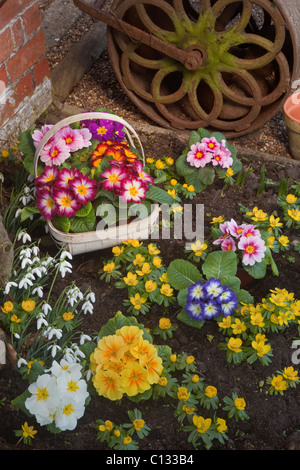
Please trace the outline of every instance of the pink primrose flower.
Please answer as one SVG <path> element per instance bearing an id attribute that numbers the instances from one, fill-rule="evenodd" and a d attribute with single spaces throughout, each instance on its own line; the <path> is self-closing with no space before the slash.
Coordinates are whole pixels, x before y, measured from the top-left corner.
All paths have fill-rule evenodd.
<path id="1" fill-rule="evenodd" d="M 46 187 L 52 185 L 55 181 L 57 177 L 58 173 L 58 169 L 56 166 L 48 167 L 50 166 L 45 166 L 42 171 L 41 175 L 36 178 L 35 179 L 35 183 L 37 187 L 42 187 L 40 188 Z"/>
<path id="2" fill-rule="evenodd" d="M 46 126 L 42 126 L 41 130 L 36 129 L 33 133 L 32 136 L 33 142 L 36 149 L 39 145 L 42 139 L 46 134 L 53 126 L 54 125 L 44 125 Z M 46 145 L 49 145 L 53 140 L 54 136 L 52 136 L 49 140 Z"/>
<path id="3" fill-rule="evenodd" d="M 94 199 L 97 193 L 97 182 L 93 179 L 89 179 L 86 175 L 82 175 L 71 180 L 70 185 L 76 198 L 83 206 L 87 204 L 87 202 Z"/>
<path id="4" fill-rule="evenodd" d="M 81 172 L 73 167 L 69 168 L 71 169 L 64 168 L 59 171 L 57 175 L 57 177 L 56 186 L 63 189 L 68 187 L 74 178 L 80 177 L 81 173 Z"/>
<path id="5" fill-rule="evenodd" d="M 112 165 L 109 169 L 103 172 L 100 176 L 106 179 L 101 183 L 103 189 L 106 190 L 110 191 L 114 191 L 118 194 L 122 189 L 122 181 L 127 178 L 127 172 L 123 170 L 120 166 Z"/>
<path id="6" fill-rule="evenodd" d="M 255 227 L 257 226 L 253 225 L 249 224 L 250 225 L 245 225 L 245 227 L 243 231 L 242 236 L 248 237 L 255 236 L 260 236 L 260 232 Z"/>
<path id="7" fill-rule="evenodd" d="M 242 236 L 244 229 L 248 226 L 245 224 L 238 225 L 234 219 L 230 219 L 232 220 L 228 223 L 228 228 L 231 235 L 232 236 L 236 238 L 240 238 Z"/>
<path id="8" fill-rule="evenodd" d="M 60 130 L 56 137 L 58 137 L 64 141 L 66 145 L 69 150 L 69 152 L 74 152 L 84 147 L 84 142 L 83 135 L 76 129 L 72 129 L 70 126 L 66 126 Z"/>
<path id="9" fill-rule="evenodd" d="M 140 203 L 143 198 L 144 200 L 146 196 L 147 188 L 142 183 L 142 182 L 136 179 L 132 179 L 134 180 L 126 180 L 123 184 L 123 189 L 120 194 L 123 198 L 124 202 L 128 202 L 133 201 L 137 203 Z"/>
<path id="10" fill-rule="evenodd" d="M 242 262 L 244 265 L 248 265 L 253 266 L 256 262 L 260 262 L 264 258 L 264 254 L 266 250 L 265 243 L 263 239 L 259 237 L 253 236 L 248 237 L 242 236 L 239 241 L 238 246 L 239 249 L 243 250 L 243 255 Z"/>
<path id="11" fill-rule="evenodd" d="M 138 177 L 144 182 L 153 184 L 154 182 L 154 178 L 150 175 L 144 171 L 142 162 L 141 161 L 137 161 L 135 162 L 134 163 L 134 170 L 137 174 Z"/>
<path id="12" fill-rule="evenodd" d="M 222 142 L 218 149 L 216 149 L 215 154 L 214 152 L 212 163 L 214 166 L 219 165 L 223 168 L 228 168 L 232 166 L 233 162 L 233 160 L 231 156 L 231 152 L 230 150 L 226 148 L 226 144 L 225 140 L 222 140 Z"/>
<path id="13" fill-rule="evenodd" d="M 227 221 L 219 225 L 220 231 L 221 229 L 222 234 L 219 238 L 214 241 L 213 244 L 218 245 L 220 244 L 227 238 L 231 235 L 229 226 L 230 222 Z"/>
<path id="14" fill-rule="evenodd" d="M 76 199 L 73 193 L 70 189 L 58 189 L 53 192 L 53 197 L 55 202 L 57 206 L 57 216 L 63 216 L 70 217 L 74 216 L 81 206 L 80 202 Z"/>
<path id="15" fill-rule="evenodd" d="M 36 207 L 40 210 L 41 216 L 45 218 L 46 219 L 52 220 L 53 218 L 57 213 L 57 207 L 54 199 L 49 189 L 39 189 L 41 190 L 37 190 L 35 195 L 36 199 Z"/>
<path id="16" fill-rule="evenodd" d="M 204 167 L 207 163 L 211 162 L 212 157 L 212 153 L 207 151 L 206 148 L 205 144 L 199 142 L 197 143 L 192 145 L 189 152 L 187 154 L 187 162 L 189 162 L 191 166 L 195 166 L 197 168 Z"/>
<path id="17" fill-rule="evenodd" d="M 228 237 L 222 241 L 221 246 L 222 251 L 236 251 L 237 248 L 234 239 L 232 237 Z"/>
<path id="18" fill-rule="evenodd" d="M 92 135 L 88 128 L 81 128 L 76 130 L 78 131 L 76 132 L 80 133 L 83 139 L 83 147 L 89 147 L 91 144 Z"/>
<path id="19" fill-rule="evenodd" d="M 41 153 L 40 158 L 43 163 L 47 166 L 51 166 L 56 165 L 58 166 L 68 159 L 70 155 L 69 149 L 63 140 L 55 138 L 50 146 L 44 147 Z"/>
<path id="20" fill-rule="evenodd" d="M 209 152 L 214 152 L 218 150 L 220 146 L 219 142 L 217 141 L 215 137 L 210 137 L 212 138 L 203 138 L 201 142 L 205 145 L 206 150 L 211 151 Z"/>

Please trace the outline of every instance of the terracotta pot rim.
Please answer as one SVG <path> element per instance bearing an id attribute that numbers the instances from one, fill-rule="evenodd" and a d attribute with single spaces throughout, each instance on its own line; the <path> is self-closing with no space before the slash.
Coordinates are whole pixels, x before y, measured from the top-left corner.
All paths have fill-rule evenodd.
<path id="1" fill-rule="evenodd" d="M 300 118 L 298 119 L 294 117 L 290 110 L 291 110 L 291 106 L 290 106 L 294 96 L 295 96 L 299 103 L 298 106 L 300 109 L 300 92 L 298 93 L 294 93 L 294 94 L 289 96 L 285 102 L 283 108 L 284 112 L 289 119 L 295 122 L 300 124 Z M 293 107 L 297 106 L 297 104 Z"/>

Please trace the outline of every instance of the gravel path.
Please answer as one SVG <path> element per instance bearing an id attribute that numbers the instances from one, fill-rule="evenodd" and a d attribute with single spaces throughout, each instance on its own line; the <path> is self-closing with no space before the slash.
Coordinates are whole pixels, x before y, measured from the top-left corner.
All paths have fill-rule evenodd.
<path id="1" fill-rule="evenodd" d="M 150 124 L 155 125 L 148 117 L 142 114 L 140 110 L 135 107 L 120 86 L 116 78 L 111 65 L 108 54 L 107 49 L 105 49 L 93 67 L 74 88 L 64 103 L 74 105 L 83 109 L 95 110 L 100 107 L 105 107 L 117 113 L 123 117 Z M 282 110 L 274 117 L 258 130 L 248 135 L 232 140 L 239 146 L 267 153 L 284 157 L 291 158 L 289 151 L 286 129 L 283 119 Z M 54 47 L 48 48 L 47 53 L 50 69 L 53 69 L 61 60 L 70 49 L 74 43 L 80 39 L 93 25 L 95 20 L 84 13 L 69 29 L 67 33 L 57 42 Z M 41 15 L 47 14 L 47 9 L 53 0 L 40 1 Z"/>

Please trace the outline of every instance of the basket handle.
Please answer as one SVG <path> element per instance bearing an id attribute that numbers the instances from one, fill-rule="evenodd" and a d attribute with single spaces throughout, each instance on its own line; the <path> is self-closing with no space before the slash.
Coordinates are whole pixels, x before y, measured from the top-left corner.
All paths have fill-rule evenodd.
<path id="1" fill-rule="evenodd" d="M 132 138 L 128 130 L 130 130 L 138 142 L 141 150 L 143 161 L 144 166 L 145 164 L 145 157 L 143 148 L 140 140 L 137 134 L 133 128 L 123 119 L 113 114 L 101 112 L 88 112 L 70 116 L 60 121 L 53 126 L 44 136 L 40 142 L 36 150 L 34 158 L 34 173 L 37 178 L 37 170 L 38 162 L 40 155 L 41 151 L 44 146 L 53 135 L 62 128 L 73 123 L 83 120 L 102 119 L 110 120 L 118 122 L 124 125 L 126 134 L 128 139 L 131 146 L 134 146 Z"/>

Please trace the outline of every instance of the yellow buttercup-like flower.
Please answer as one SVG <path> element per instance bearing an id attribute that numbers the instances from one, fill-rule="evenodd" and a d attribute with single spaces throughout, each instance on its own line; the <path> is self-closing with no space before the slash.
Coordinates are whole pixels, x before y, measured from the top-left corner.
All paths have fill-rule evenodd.
<path id="1" fill-rule="evenodd" d="M 157 255 L 161 252 L 160 251 L 155 245 L 151 243 L 151 244 L 148 245 L 148 251 L 150 255 Z"/>
<path id="2" fill-rule="evenodd" d="M 289 243 L 289 238 L 287 236 L 283 235 L 278 238 L 278 242 L 284 247 L 288 247 Z"/>
<path id="3" fill-rule="evenodd" d="M 227 428 L 228 430 L 226 422 L 223 418 L 217 418 L 216 423 L 217 428 L 218 432 L 222 433 L 226 432 Z"/>
<path id="4" fill-rule="evenodd" d="M 288 194 L 286 197 L 286 201 L 288 204 L 292 204 L 296 202 L 297 201 L 297 197 L 296 196 L 292 194 Z"/>
<path id="5" fill-rule="evenodd" d="M 221 322 L 218 323 L 218 326 L 224 329 L 230 328 L 231 326 L 231 316 L 226 316 L 228 317 L 224 317 Z"/>
<path id="6" fill-rule="evenodd" d="M 195 243 L 191 244 L 191 249 L 195 254 L 197 256 L 201 256 L 204 250 L 205 251 L 207 249 L 208 245 L 205 243 L 201 243 L 200 240 L 197 240 Z"/>
<path id="7" fill-rule="evenodd" d="M 145 423 L 146 422 L 142 419 L 136 419 L 133 421 L 133 425 L 135 429 L 135 430 L 139 431 L 144 427 Z"/>
<path id="8" fill-rule="evenodd" d="M 139 293 L 136 293 L 134 297 L 130 297 L 130 301 L 136 310 L 140 310 L 142 306 L 142 304 L 146 302 L 147 300 L 146 298 L 142 297 L 141 296 Z"/>
<path id="9" fill-rule="evenodd" d="M 233 334 L 234 333 L 236 335 L 240 334 L 247 329 L 246 324 L 239 319 L 237 317 L 235 320 L 235 323 L 232 323 Z"/>
<path id="10" fill-rule="evenodd" d="M 64 312 L 62 316 L 64 320 L 65 321 L 69 321 L 73 319 L 74 318 L 74 314 L 71 312 Z"/>
<path id="11" fill-rule="evenodd" d="M 211 424 L 212 420 L 209 418 L 205 419 L 204 417 L 195 415 L 193 417 L 193 423 L 196 427 L 198 432 L 201 433 L 205 433 L 209 428 Z"/>
<path id="12" fill-rule="evenodd" d="M 154 291 L 157 287 L 157 286 L 156 282 L 155 282 L 151 280 L 145 282 L 145 288 L 146 292 L 150 293 Z"/>
<path id="13" fill-rule="evenodd" d="M 151 272 L 151 268 L 149 263 L 145 262 L 147 263 L 143 263 L 143 266 L 142 264 L 141 269 L 136 271 L 136 272 L 139 276 L 143 276 L 147 275 Z"/>
<path id="14" fill-rule="evenodd" d="M 241 352 L 243 350 L 241 349 L 240 349 L 242 344 L 242 340 L 239 338 L 235 338 L 231 337 L 228 342 L 227 345 L 229 349 L 235 353 Z"/>
<path id="15" fill-rule="evenodd" d="M 187 401 L 189 399 L 190 395 L 186 387 L 179 387 L 177 392 L 177 396 L 179 400 L 183 401 Z"/>
<path id="16" fill-rule="evenodd" d="M 275 390 L 279 391 L 283 391 L 287 389 L 287 384 L 282 375 L 277 375 L 279 376 L 274 376 L 271 382 L 271 384 L 274 388 Z"/>
<path id="17" fill-rule="evenodd" d="M 13 310 L 14 306 L 12 302 L 10 301 L 6 301 L 1 309 L 2 309 L 3 313 L 9 313 Z"/>
<path id="18" fill-rule="evenodd" d="M 170 319 L 166 318 L 160 318 L 159 323 L 159 328 L 165 330 L 169 329 L 171 327 L 171 323 Z"/>
<path id="19" fill-rule="evenodd" d="M 112 273 L 115 267 L 115 263 L 114 262 L 110 262 L 103 266 L 103 271 L 108 273 Z"/>
<path id="20" fill-rule="evenodd" d="M 126 277 L 123 277 L 124 282 L 129 286 L 134 286 L 138 284 L 137 274 L 129 272 L 128 272 Z"/>
<path id="21" fill-rule="evenodd" d="M 293 210 L 288 209 L 288 213 L 289 217 L 290 217 L 296 221 L 300 221 L 300 210 L 298 209 L 291 209 Z"/>
<path id="22" fill-rule="evenodd" d="M 237 409 L 242 411 L 243 410 L 246 408 L 246 403 L 244 399 L 245 398 L 241 398 L 237 397 L 234 402 L 234 404 L 236 408 Z"/>
<path id="23" fill-rule="evenodd" d="M 213 386 L 207 386 L 205 390 L 205 395 L 210 398 L 212 398 L 216 396 L 217 394 L 217 388 Z"/>
<path id="24" fill-rule="evenodd" d="M 286 367 L 284 368 L 283 377 L 291 381 L 295 381 L 299 380 L 298 371 L 293 368 L 291 365 L 290 367 Z"/>
<path id="25" fill-rule="evenodd" d="M 124 251 L 124 247 L 122 247 L 116 246 L 112 248 L 112 252 L 116 258 L 117 257 L 120 256 Z"/>
<path id="26" fill-rule="evenodd" d="M 262 357 L 270 351 L 271 347 L 270 345 L 267 345 L 263 342 L 262 341 L 258 342 L 253 340 L 251 344 L 254 350 L 255 349 L 257 351 L 257 355 L 261 357 Z"/>
<path id="27" fill-rule="evenodd" d="M 168 284 L 163 284 L 160 289 L 161 294 L 166 295 L 164 296 L 171 297 L 173 294 L 173 288 Z"/>
<path id="28" fill-rule="evenodd" d="M 284 224 L 280 222 L 280 218 L 279 217 L 277 218 L 276 219 L 274 215 L 271 215 L 269 220 L 270 224 L 270 225 L 272 228 L 279 227 L 283 225 Z"/>

